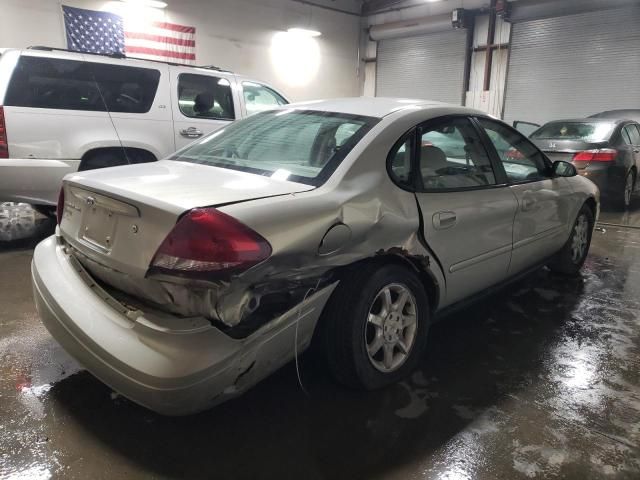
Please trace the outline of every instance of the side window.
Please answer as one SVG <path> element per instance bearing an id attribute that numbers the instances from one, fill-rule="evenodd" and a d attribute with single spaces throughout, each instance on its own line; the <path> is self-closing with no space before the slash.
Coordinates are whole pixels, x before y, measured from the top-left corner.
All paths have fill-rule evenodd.
<path id="1" fill-rule="evenodd" d="M 38 108 L 91 111 L 108 111 L 122 113 L 145 113 L 149 111 L 154 101 L 160 78 L 160 72 L 153 69 L 89 62 L 40 57 L 21 56 L 12 76 L 5 99 L 5 105 Z"/>
<path id="2" fill-rule="evenodd" d="M 503 165 L 507 176 L 510 182 L 518 183 L 543 180 L 549 178 L 548 167 L 542 154 L 523 136 L 517 132 L 497 122 L 483 118 L 478 118 L 479 122 L 485 130 L 495 148 L 499 158 Z"/>
<path id="3" fill-rule="evenodd" d="M 235 115 L 233 99 L 231 87 L 229 80 L 213 76 L 194 74 L 180 74 L 178 78 L 178 102 L 180 110 L 186 117 L 196 118 L 226 120 L 231 120 L 235 119 Z"/>
<path id="4" fill-rule="evenodd" d="M 640 134 L 637 129 L 635 125 L 628 125 L 622 130 L 626 133 L 626 137 L 623 133 L 623 139 L 624 137 L 626 142 L 628 137 L 630 144 L 636 146 L 640 145 Z"/>
<path id="5" fill-rule="evenodd" d="M 273 90 L 263 85 L 252 82 L 243 82 L 242 84 L 244 97 L 247 113 L 249 115 L 274 108 L 288 103 L 285 99 Z"/>
<path id="6" fill-rule="evenodd" d="M 410 184 L 412 164 L 411 163 L 413 139 L 416 132 L 413 132 L 404 139 L 402 139 L 397 142 L 389 153 L 387 160 L 389 174 L 393 180 L 397 183 L 406 185 Z"/>
<path id="7" fill-rule="evenodd" d="M 421 137 L 419 165 L 424 189 L 429 190 L 468 188 L 474 188 L 496 184 L 495 176 L 488 156 L 470 120 L 465 118 L 458 118 L 444 122 L 434 128 L 422 130 Z"/>

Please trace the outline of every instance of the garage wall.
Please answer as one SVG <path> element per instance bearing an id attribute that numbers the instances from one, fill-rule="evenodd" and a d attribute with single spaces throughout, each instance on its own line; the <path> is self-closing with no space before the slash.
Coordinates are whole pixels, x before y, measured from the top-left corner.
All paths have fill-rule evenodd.
<path id="1" fill-rule="evenodd" d="M 587 116 L 603 110 L 630 108 L 640 108 L 640 5 L 631 7 L 538 20 L 514 24 L 505 98 L 505 121 L 510 122 L 517 119 L 542 123 L 554 119 Z"/>
<path id="2" fill-rule="evenodd" d="M 379 41 L 377 57 L 376 96 L 416 98 L 433 100 L 456 104 L 461 104 L 463 91 L 467 30 L 452 30 L 444 32 Z"/>
<path id="3" fill-rule="evenodd" d="M 196 55 L 198 64 L 211 64 L 266 81 L 276 86 L 294 100 L 358 95 L 360 90 L 358 75 L 358 49 L 361 20 L 358 16 L 320 8 L 289 0 L 166 0 L 169 5 L 165 10 L 148 9 L 154 15 L 160 15 L 164 20 L 196 27 Z M 88 0 L 0 0 L 1 23 L 0 32 L 0 47 L 25 47 L 31 45 L 43 45 L 66 48 L 60 3 L 87 9 L 104 10 L 116 2 Z M 277 62 L 273 57 L 272 43 L 274 36 L 292 26 L 300 26 L 321 31 L 323 35 L 306 46 L 310 51 L 300 51 L 299 45 L 290 45 L 291 53 L 280 53 Z M 314 2 L 350 12 L 359 12 L 359 0 L 314 0 Z"/>

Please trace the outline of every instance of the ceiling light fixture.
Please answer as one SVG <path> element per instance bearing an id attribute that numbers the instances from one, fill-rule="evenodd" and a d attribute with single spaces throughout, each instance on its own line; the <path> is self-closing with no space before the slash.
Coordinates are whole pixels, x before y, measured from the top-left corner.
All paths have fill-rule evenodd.
<path id="1" fill-rule="evenodd" d="M 303 36 L 312 37 L 318 37 L 322 35 L 322 33 L 318 31 L 301 28 L 290 28 L 286 31 L 291 34 L 295 34 Z"/>
<path id="2" fill-rule="evenodd" d="M 152 0 L 120 0 L 123 2 L 129 4 L 145 7 L 149 7 L 162 9 L 166 8 L 168 4 L 164 1 Z"/>

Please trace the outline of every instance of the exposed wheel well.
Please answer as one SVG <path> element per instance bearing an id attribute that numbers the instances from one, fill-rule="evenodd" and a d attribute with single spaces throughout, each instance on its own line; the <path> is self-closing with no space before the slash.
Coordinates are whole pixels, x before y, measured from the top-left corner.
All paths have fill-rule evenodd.
<path id="1" fill-rule="evenodd" d="M 87 151 L 83 156 L 80 163 L 79 171 L 123 165 L 152 162 L 157 160 L 156 156 L 148 150 L 130 147 L 107 147 L 103 148 L 98 148 Z"/>
<path id="2" fill-rule="evenodd" d="M 413 256 L 404 252 L 402 253 L 391 253 L 378 255 L 375 257 L 362 260 L 343 268 L 341 270 L 360 268 L 365 264 L 377 263 L 381 265 L 390 264 L 395 264 L 410 268 L 417 274 L 426 291 L 429 302 L 429 306 L 432 312 L 436 310 L 439 300 L 440 288 L 438 283 L 428 269 L 428 258 Z M 340 277 L 340 272 L 337 276 Z"/>

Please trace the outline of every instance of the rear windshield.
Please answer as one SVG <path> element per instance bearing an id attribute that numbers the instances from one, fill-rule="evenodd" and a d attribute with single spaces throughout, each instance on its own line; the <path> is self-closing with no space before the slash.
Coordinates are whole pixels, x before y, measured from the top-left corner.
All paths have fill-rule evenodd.
<path id="1" fill-rule="evenodd" d="M 355 145 L 379 120 L 375 118 L 326 112 L 287 110 L 277 110 L 257 114 L 236 122 L 177 152 L 171 159 L 249 172 L 281 179 L 318 186 L 326 180 Z"/>
<path id="2" fill-rule="evenodd" d="M 89 111 L 107 111 L 125 113 L 145 113 L 149 111 L 155 97 L 160 77 L 160 71 L 153 69 L 30 56 L 21 56 L 9 84 L 4 104 L 10 106 Z"/>
<path id="3" fill-rule="evenodd" d="M 543 126 L 535 132 L 531 134 L 530 139 L 545 139 L 574 140 L 588 142 L 601 142 L 609 139 L 614 129 L 615 125 L 612 123 L 592 122 L 552 122 Z"/>

